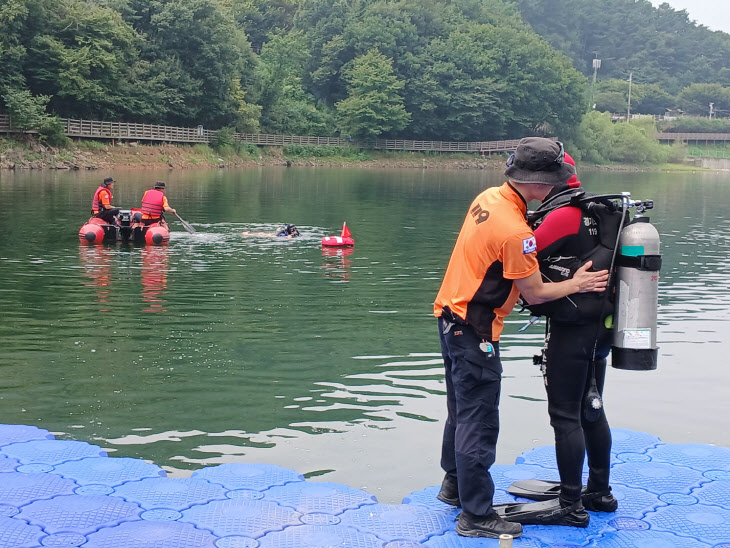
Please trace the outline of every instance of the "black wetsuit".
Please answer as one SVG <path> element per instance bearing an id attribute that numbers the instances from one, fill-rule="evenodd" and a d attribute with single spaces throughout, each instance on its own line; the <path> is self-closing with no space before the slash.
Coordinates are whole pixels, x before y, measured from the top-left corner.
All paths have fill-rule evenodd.
<path id="1" fill-rule="evenodd" d="M 545 377 L 550 421 L 555 433 L 556 456 L 561 480 L 561 499 L 566 502 L 577 502 L 581 497 L 583 461 L 587 451 L 589 468 L 588 491 L 601 491 L 609 487 L 611 434 L 603 406 L 588 418 L 585 413 L 586 397 L 593 377 L 599 394 L 603 392 L 606 368 L 606 358 L 610 349 L 611 331 L 604 326 L 604 319 L 612 313 L 613 306 L 608 297 L 612 291 L 610 287 L 608 292 L 577 294 L 555 302 L 541 312 L 548 316 L 550 325 L 545 354 Z M 581 208 L 568 206 L 550 212 L 535 231 L 538 247 L 538 255 L 543 273 L 548 272 L 553 281 L 567 278 L 589 258 L 594 260 L 593 270 L 607 269 L 610 265 L 610 258 L 620 219 L 620 213 L 613 215 L 610 221 L 611 228 L 599 226 L 600 219 Z M 592 363 L 594 376 L 590 375 Z"/>

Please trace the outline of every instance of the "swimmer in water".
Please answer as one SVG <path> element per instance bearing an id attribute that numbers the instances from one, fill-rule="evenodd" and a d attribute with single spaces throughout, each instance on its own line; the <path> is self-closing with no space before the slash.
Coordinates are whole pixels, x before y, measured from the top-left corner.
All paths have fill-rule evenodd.
<path id="1" fill-rule="evenodd" d="M 289 239 L 301 236 L 295 224 L 285 224 L 280 226 L 274 234 L 266 232 L 255 232 L 245 231 L 240 234 L 243 236 L 264 237 L 268 237 L 285 238 Z"/>

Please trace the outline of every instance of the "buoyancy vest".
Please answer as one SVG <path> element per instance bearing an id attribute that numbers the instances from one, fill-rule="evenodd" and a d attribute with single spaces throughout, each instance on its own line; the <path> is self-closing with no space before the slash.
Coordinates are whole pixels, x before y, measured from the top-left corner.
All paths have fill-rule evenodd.
<path id="1" fill-rule="evenodd" d="M 109 193 L 109 201 L 111 204 L 113 197 L 110 189 L 104 186 L 100 185 L 96 190 L 92 199 L 92 214 L 96 214 L 100 212 L 104 209 L 101 199 L 101 192 L 104 191 Z"/>
<path id="2" fill-rule="evenodd" d="M 147 215 L 151 218 L 157 218 L 161 217 L 164 210 L 163 203 L 164 205 L 164 194 L 162 191 L 155 189 L 149 189 L 144 194 L 142 198 L 141 209 L 142 213 Z"/>
<path id="3" fill-rule="evenodd" d="M 559 282 L 572 278 L 575 272 L 589 260 L 593 262 L 592 271 L 610 269 L 621 226 L 622 211 L 610 200 L 577 189 L 553 199 L 549 205 L 550 211 L 564 207 L 579 207 L 581 212 L 580 226 L 577 233 L 563 238 L 537 253 L 541 274 L 545 282 Z M 560 299 L 537 305 L 526 305 L 532 315 L 539 316 L 543 315 L 554 321 L 562 323 L 583 323 L 599 321 L 613 310 L 614 281 L 616 276 L 612 272 L 610 286 L 603 292 L 576 293 Z M 532 223 L 535 230 L 546 216 Z"/>

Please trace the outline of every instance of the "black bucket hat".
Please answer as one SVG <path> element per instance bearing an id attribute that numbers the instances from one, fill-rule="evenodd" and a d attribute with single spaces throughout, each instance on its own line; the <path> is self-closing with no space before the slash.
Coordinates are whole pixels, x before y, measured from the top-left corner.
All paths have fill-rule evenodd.
<path id="1" fill-rule="evenodd" d="M 154 188 L 157 189 L 165 189 L 166 185 L 165 182 L 159 181 L 154 184 Z"/>
<path id="2" fill-rule="evenodd" d="M 102 184 L 105 186 L 107 186 L 110 184 L 114 183 L 116 181 L 111 177 L 105 177 Z"/>
<path id="3" fill-rule="evenodd" d="M 507 163 L 507 168 L 504 173 L 512 181 L 520 183 L 528 183 L 545 184 L 554 186 L 565 185 L 575 172 L 575 167 L 565 162 L 565 153 L 562 143 L 545 138 L 537 137 L 528 137 L 520 140 L 515 153 L 511 155 Z"/>

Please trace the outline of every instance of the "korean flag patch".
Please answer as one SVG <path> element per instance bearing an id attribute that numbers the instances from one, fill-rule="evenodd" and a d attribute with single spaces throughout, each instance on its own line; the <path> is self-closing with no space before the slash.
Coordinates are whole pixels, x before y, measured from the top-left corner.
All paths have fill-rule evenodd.
<path id="1" fill-rule="evenodd" d="M 522 240 L 523 248 L 523 254 L 528 254 L 536 252 L 537 248 L 536 240 L 534 236 Z"/>

